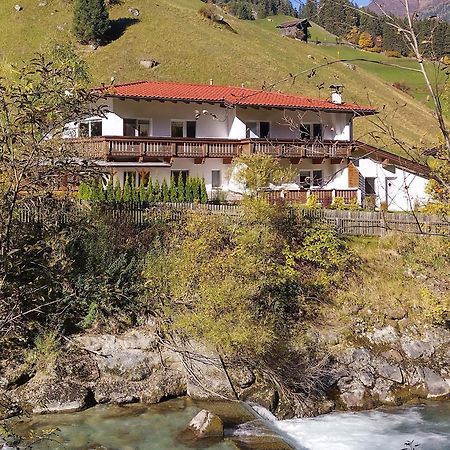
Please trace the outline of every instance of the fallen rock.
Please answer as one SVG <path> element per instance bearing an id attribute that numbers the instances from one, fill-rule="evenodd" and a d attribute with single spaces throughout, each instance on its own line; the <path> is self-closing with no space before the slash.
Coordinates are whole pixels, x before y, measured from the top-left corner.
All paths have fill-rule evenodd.
<path id="1" fill-rule="evenodd" d="M 139 61 L 139 64 L 148 69 L 151 69 L 156 67 L 160 64 L 159 61 L 158 61 L 154 59 L 144 59 Z"/>
<path id="2" fill-rule="evenodd" d="M 131 8 L 128 8 L 128 10 L 134 17 L 138 17 L 140 16 L 140 12 L 139 9 L 133 7 L 129 7 Z"/>
<path id="3" fill-rule="evenodd" d="M 429 368 L 424 368 L 423 371 L 425 384 L 428 390 L 428 398 L 432 398 L 448 396 L 450 393 L 450 385 L 441 376 L 437 374 Z"/>
<path id="4" fill-rule="evenodd" d="M 401 345 L 402 349 L 407 356 L 412 359 L 415 359 L 423 357 L 430 357 L 434 352 L 434 348 L 432 344 L 428 342 L 422 341 L 414 340 L 410 337 L 406 336 L 401 338 Z"/>
<path id="5" fill-rule="evenodd" d="M 76 383 L 35 377 L 34 379 L 22 387 L 18 389 L 16 394 L 20 400 L 29 405 L 32 413 L 37 414 L 68 412 L 77 412 L 82 410 L 95 404 L 92 392 L 87 388 L 80 384 Z"/>
<path id="6" fill-rule="evenodd" d="M 364 386 L 360 381 L 354 380 L 349 377 L 345 377 L 338 381 L 338 387 L 341 393 L 340 395 L 340 399 L 347 410 L 348 409 L 361 409 L 367 407 L 366 396 L 366 391 Z"/>
<path id="7" fill-rule="evenodd" d="M 22 11 L 23 9 L 23 7 L 21 5 L 17 4 L 14 6 L 14 9 L 18 12 Z"/>
<path id="8" fill-rule="evenodd" d="M 396 331 L 393 326 L 389 325 L 380 329 L 376 329 L 371 333 L 366 333 L 370 341 L 376 344 L 390 344 L 394 343 L 398 341 L 398 335 Z"/>
<path id="9" fill-rule="evenodd" d="M 389 380 L 378 378 L 376 382 L 372 392 L 377 396 L 379 401 L 384 404 L 389 405 L 393 405 L 396 401 L 395 397 L 390 390 L 393 385 L 393 382 Z"/>
<path id="10" fill-rule="evenodd" d="M 201 410 L 191 421 L 188 426 L 187 429 L 192 432 L 194 436 L 198 439 L 217 437 L 222 438 L 224 434 L 224 429 L 222 420 L 218 416 L 207 410 Z"/>
<path id="11" fill-rule="evenodd" d="M 401 370 L 399 366 L 390 364 L 384 359 L 378 358 L 373 362 L 373 366 L 382 377 L 395 382 L 399 383 L 403 383 L 403 375 Z"/>

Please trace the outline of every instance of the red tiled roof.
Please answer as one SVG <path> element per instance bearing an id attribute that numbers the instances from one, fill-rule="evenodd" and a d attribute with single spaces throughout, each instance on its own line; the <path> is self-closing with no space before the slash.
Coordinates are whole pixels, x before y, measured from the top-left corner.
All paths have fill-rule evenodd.
<path id="1" fill-rule="evenodd" d="M 127 84 L 117 85 L 110 88 L 100 88 L 101 92 L 107 96 L 126 98 L 136 98 L 175 101 L 189 101 L 211 103 L 217 103 L 232 106 L 239 106 L 310 110 L 341 111 L 353 112 L 360 115 L 368 115 L 377 113 L 375 108 L 348 103 L 336 104 L 324 99 L 318 99 L 269 91 L 252 89 L 239 87 L 212 85 L 180 83 L 175 82 L 141 81 Z"/>

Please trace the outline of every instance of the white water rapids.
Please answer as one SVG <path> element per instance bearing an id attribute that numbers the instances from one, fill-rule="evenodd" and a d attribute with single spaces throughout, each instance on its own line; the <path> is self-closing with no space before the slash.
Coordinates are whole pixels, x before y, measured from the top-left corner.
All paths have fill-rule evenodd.
<path id="1" fill-rule="evenodd" d="M 313 418 L 277 421 L 270 413 L 259 407 L 255 408 L 260 415 L 271 422 L 271 426 L 275 428 L 289 443 L 299 450 L 402 450 L 408 440 L 418 444 L 417 450 L 450 450 L 450 402 L 442 403 L 403 408 L 387 409 L 353 413 L 349 412 L 334 413 Z"/>

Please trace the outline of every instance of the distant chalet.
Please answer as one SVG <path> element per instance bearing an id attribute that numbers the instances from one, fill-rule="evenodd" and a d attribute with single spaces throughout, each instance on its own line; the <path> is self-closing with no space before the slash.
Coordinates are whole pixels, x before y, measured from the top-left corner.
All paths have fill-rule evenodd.
<path id="1" fill-rule="evenodd" d="M 308 38 L 308 33 L 307 28 L 311 27 L 311 25 L 307 19 L 297 19 L 295 20 L 289 21 L 281 24 L 276 27 L 280 29 L 281 34 L 288 37 L 300 40 L 307 42 Z"/>

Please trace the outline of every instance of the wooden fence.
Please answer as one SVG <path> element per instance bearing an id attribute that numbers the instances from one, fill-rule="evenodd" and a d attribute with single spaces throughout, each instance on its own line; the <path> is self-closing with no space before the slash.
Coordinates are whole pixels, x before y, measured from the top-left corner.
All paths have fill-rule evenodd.
<path id="1" fill-rule="evenodd" d="M 412 234 L 439 235 L 450 236 L 450 217 L 446 216 L 406 213 L 399 213 L 320 209 L 313 209 L 301 207 L 291 209 L 292 214 L 297 214 L 305 218 L 332 226 L 340 233 L 345 235 L 366 236 L 382 236 L 388 232 L 399 232 Z M 101 212 L 117 220 L 132 220 L 137 226 L 145 226 L 157 220 L 164 221 L 178 221 L 182 219 L 185 211 L 206 211 L 213 214 L 224 214 L 231 217 L 237 217 L 241 215 L 241 208 L 237 205 L 204 204 L 184 203 L 159 203 L 150 205 L 132 204 L 122 204 L 100 205 Z M 46 213 L 44 208 L 34 207 L 22 207 L 17 216 L 18 220 L 23 223 L 38 223 Z M 54 219 L 65 224 L 74 218 L 74 209 L 61 207 L 56 215 L 52 212 Z M 83 209 L 79 207 L 80 215 Z"/>

